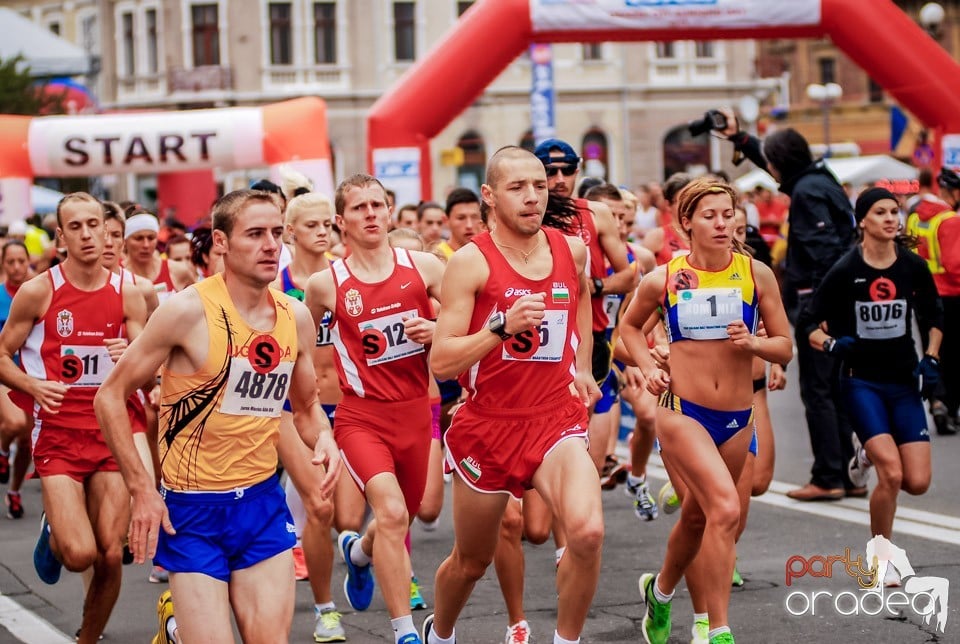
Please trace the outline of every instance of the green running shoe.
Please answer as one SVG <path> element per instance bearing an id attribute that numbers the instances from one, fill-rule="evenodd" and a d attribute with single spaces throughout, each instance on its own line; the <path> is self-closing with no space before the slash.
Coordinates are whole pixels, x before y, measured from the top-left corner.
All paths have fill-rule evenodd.
<path id="1" fill-rule="evenodd" d="M 744 580 L 740 574 L 735 564 L 732 579 L 732 586 L 737 587 L 742 587 L 744 584 Z"/>
<path id="2" fill-rule="evenodd" d="M 709 644 L 735 644 L 735 640 L 731 632 L 725 632 L 712 637 L 709 640 Z"/>
<path id="3" fill-rule="evenodd" d="M 670 619 L 671 609 L 671 602 L 661 603 L 656 599 L 654 592 L 654 585 L 656 577 L 653 573 L 646 573 L 640 577 L 639 584 L 643 599 L 646 606 L 641 628 L 644 639 L 647 644 L 667 644 L 671 631 L 671 623 Z"/>
<path id="4" fill-rule="evenodd" d="M 671 514 L 680 509 L 681 503 L 672 483 L 668 482 L 662 486 L 658 494 L 658 499 L 659 505 L 665 514 Z"/>

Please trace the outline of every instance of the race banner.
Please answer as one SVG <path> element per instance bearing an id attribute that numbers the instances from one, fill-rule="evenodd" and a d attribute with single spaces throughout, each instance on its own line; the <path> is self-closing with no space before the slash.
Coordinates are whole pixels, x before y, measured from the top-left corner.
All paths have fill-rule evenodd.
<path id="1" fill-rule="evenodd" d="M 821 0 L 530 0 L 531 20 L 535 32 L 560 31 L 701 29 L 725 28 L 729 29 L 788 26 L 806 26 L 819 24 L 821 19 Z"/>

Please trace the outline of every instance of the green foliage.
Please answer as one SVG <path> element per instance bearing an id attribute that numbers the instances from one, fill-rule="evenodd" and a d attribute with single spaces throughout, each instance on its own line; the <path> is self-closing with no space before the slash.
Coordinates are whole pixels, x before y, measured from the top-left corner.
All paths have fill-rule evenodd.
<path id="1" fill-rule="evenodd" d="M 44 81 L 33 78 L 30 73 L 29 67 L 24 61 L 23 57 L 19 55 L 5 60 L 0 60 L 0 114 L 34 115 L 43 114 L 59 114 L 64 112 L 64 95 L 49 94 L 42 91 Z"/>

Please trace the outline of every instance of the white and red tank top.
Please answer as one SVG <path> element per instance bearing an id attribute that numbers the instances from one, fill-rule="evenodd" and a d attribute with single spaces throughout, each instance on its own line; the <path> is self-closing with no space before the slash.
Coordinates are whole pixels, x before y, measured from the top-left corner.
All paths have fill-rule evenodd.
<path id="1" fill-rule="evenodd" d="M 380 401 L 406 401 L 427 396 L 429 371 L 426 347 L 407 338 L 403 329 L 403 319 L 415 317 L 432 318 L 432 309 L 425 284 L 410 254 L 405 249 L 394 249 L 394 269 L 385 280 L 375 283 L 362 282 L 351 273 L 344 259 L 333 261 L 331 269 L 336 289 L 336 308 L 330 323 L 331 339 L 336 348 L 336 362 L 341 388 L 345 395 Z"/>
<path id="2" fill-rule="evenodd" d="M 104 339 L 121 337 L 125 320 L 122 293 L 122 275 L 110 273 L 103 286 L 93 291 L 80 290 L 68 281 L 58 265 L 46 271 L 54 289 L 48 310 L 36 323 L 20 351 L 21 365 L 27 374 L 35 378 L 61 382 L 69 387 L 58 414 L 47 414 L 35 404 L 34 411 L 45 426 L 84 430 L 100 431 L 93 409 L 93 399 L 98 389 L 112 369 L 114 364 L 104 344 Z"/>
<path id="3" fill-rule="evenodd" d="M 588 253 L 588 277 L 592 279 L 597 278 L 601 279 L 606 276 L 605 261 L 605 254 L 600 242 L 595 221 L 595 216 L 589 206 L 589 202 L 585 199 L 576 199 L 575 202 L 578 212 L 579 226 L 577 234 L 587 247 Z M 597 332 L 604 332 L 607 327 L 609 317 L 605 309 L 603 297 L 597 297 L 591 299 L 592 317 L 592 331 Z"/>
<path id="4" fill-rule="evenodd" d="M 553 229 L 543 228 L 553 259 L 553 268 L 544 279 L 534 280 L 520 275 L 503 256 L 488 233 L 477 234 L 471 241 L 479 248 L 489 267 L 489 277 L 478 295 L 469 327 L 470 335 L 486 328 L 490 317 L 497 312 L 506 312 L 519 297 L 528 294 L 545 293 L 546 312 L 541 325 L 535 329 L 529 329 L 506 340 L 460 376 L 460 382 L 470 393 L 469 403 L 490 409 L 533 408 L 559 401 L 567 400 L 570 396 L 569 388 L 576 371 L 576 350 L 581 337 L 576 324 L 578 302 L 580 298 L 578 272 L 567 241 L 562 233 Z"/>
<path id="5" fill-rule="evenodd" d="M 177 291 L 173 282 L 169 267 L 169 260 L 162 259 L 159 273 L 153 281 L 154 288 L 157 294 L 159 302 L 162 302 Z"/>

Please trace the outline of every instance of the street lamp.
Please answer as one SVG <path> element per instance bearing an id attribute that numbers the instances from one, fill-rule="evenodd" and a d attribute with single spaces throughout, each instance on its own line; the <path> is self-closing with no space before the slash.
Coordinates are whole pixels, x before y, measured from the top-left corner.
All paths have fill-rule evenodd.
<path id="1" fill-rule="evenodd" d="M 923 29 L 933 38 L 937 39 L 939 35 L 939 30 L 945 18 L 945 10 L 938 2 L 929 2 L 920 9 L 919 16 L 919 22 Z"/>
<path id="2" fill-rule="evenodd" d="M 812 100 L 820 104 L 823 114 L 823 123 L 825 152 L 824 157 L 831 157 L 830 140 L 830 113 L 832 105 L 841 97 L 843 92 L 842 88 L 839 84 L 831 82 L 824 84 L 811 84 L 806 87 L 807 96 Z"/>

